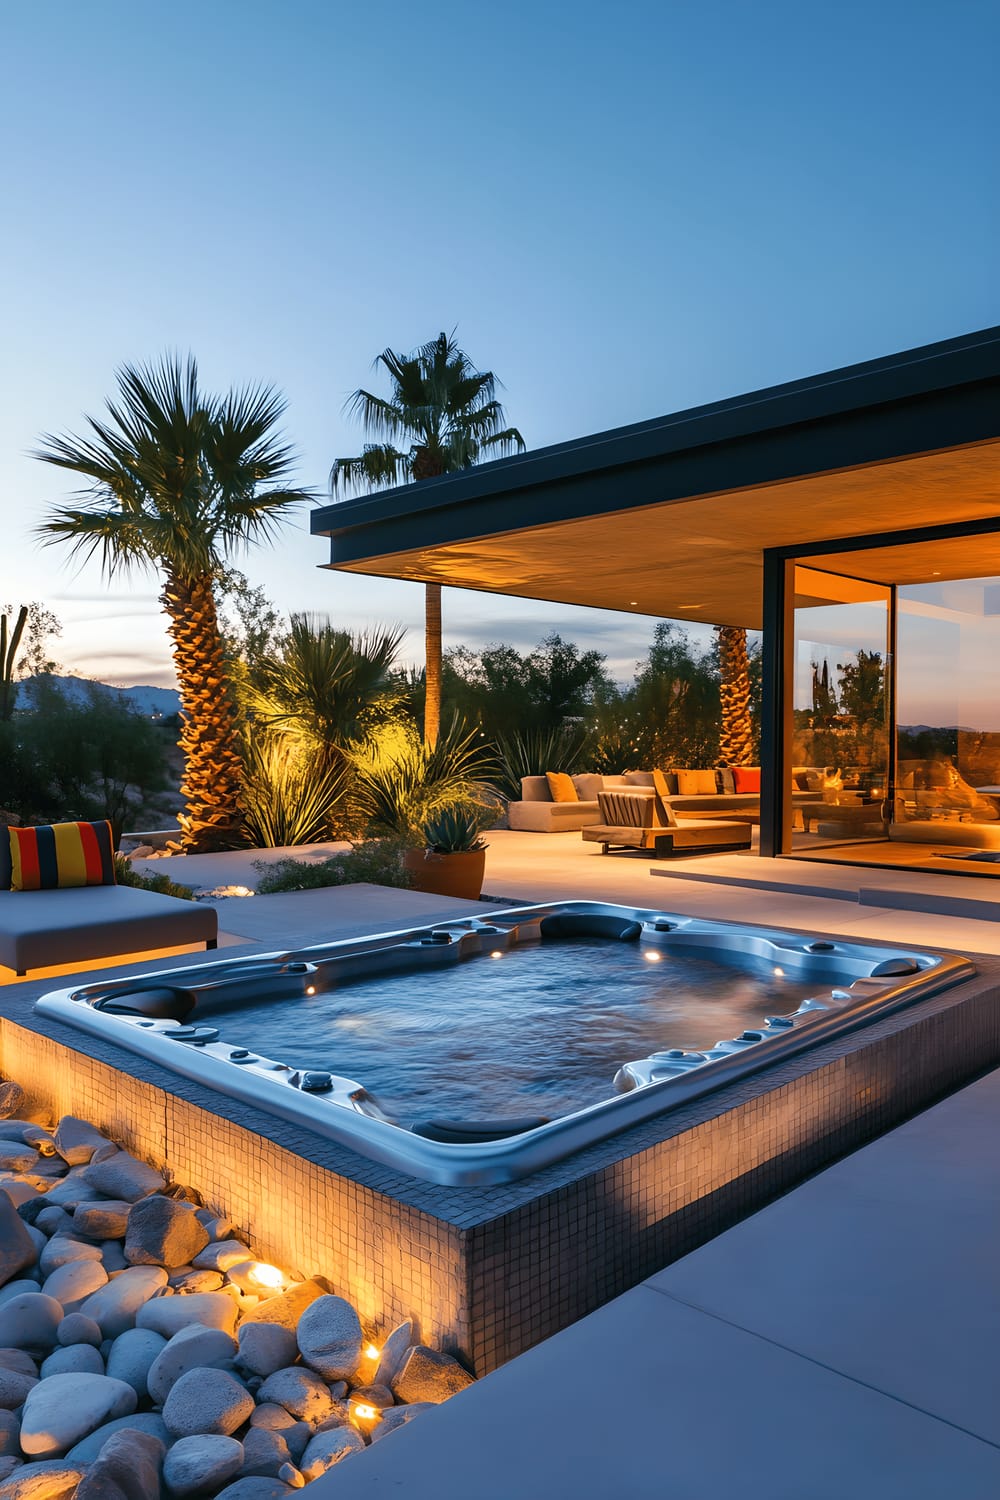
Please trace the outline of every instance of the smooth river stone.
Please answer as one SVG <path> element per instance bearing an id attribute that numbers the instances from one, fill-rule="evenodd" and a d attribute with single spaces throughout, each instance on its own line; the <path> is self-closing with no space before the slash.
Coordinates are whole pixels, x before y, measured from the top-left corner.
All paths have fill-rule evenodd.
<path id="1" fill-rule="evenodd" d="M 291 1455 L 281 1432 L 261 1427 L 251 1427 L 243 1439 L 244 1457 L 241 1476 L 259 1475 L 276 1478 L 284 1465 L 291 1463 Z"/>
<path id="2" fill-rule="evenodd" d="M 131 1385 L 141 1401 L 147 1396 L 149 1371 L 161 1352 L 166 1348 L 166 1340 L 159 1334 L 149 1329 L 134 1328 L 125 1331 L 114 1340 L 108 1353 L 106 1373 Z"/>
<path id="3" fill-rule="evenodd" d="M 101 1375 L 81 1373 L 55 1375 L 41 1382 L 29 1393 L 23 1407 L 20 1439 L 23 1452 L 32 1457 L 48 1458 L 60 1456 L 82 1439 L 110 1420 L 133 1413 L 137 1404 L 135 1391 L 126 1383 Z"/>
<path id="4" fill-rule="evenodd" d="M 195 1216 L 195 1211 L 190 1204 L 155 1194 L 134 1205 L 129 1215 L 124 1248 L 125 1260 L 132 1264 L 155 1264 L 170 1268 L 191 1264 L 209 1242 L 208 1232 Z"/>
<path id="5" fill-rule="evenodd" d="M 0 1348 L 0 1369 L 7 1369 L 34 1377 L 38 1376 L 38 1367 L 36 1361 L 24 1350 L 16 1348 Z"/>
<path id="6" fill-rule="evenodd" d="M 3 1500 L 71 1500 L 85 1471 L 80 1464 L 68 1461 L 58 1461 L 28 1463 L 14 1470 L 4 1482 L 0 1494 Z"/>
<path id="7" fill-rule="evenodd" d="M 137 1412 L 108 1422 L 97 1429 L 72 1448 L 66 1456 L 69 1460 L 89 1463 L 96 1459 L 110 1437 L 122 1430 L 147 1432 L 158 1438 L 166 1447 L 172 1440 L 159 1414 L 152 1412 Z"/>
<path id="8" fill-rule="evenodd" d="M 111 1436 L 85 1475 L 76 1493 L 75 1500 L 160 1500 L 161 1490 L 160 1480 L 166 1445 L 158 1438 L 147 1433 L 127 1428 Z"/>
<path id="9" fill-rule="evenodd" d="M 307 1446 L 299 1465 L 301 1472 L 307 1483 L 318 1478 L 352 1454 L 363 1450 L 365 1446 L 364 1440 L 353 1427 L 340 1427 L 316 1434 Z"/>
<path id="10" fill-rule="evenodd" d="M 413 1340 L 413 1324 L 411 1320 L 406 1320 L 391 1331 L 385 1340 L 381 1349 L 378 1363 L 372 1377 L 375 1384 L 390 1386 L 401 1368 Z"/>
<path id="11" fill-rule="evenodd" d="M 235 1330 L 237 1309 L 231 1297 L 225 1291 L 158 1298 L 145 1304 L 139 1311 L 135 1321 L 137 1327 L 152 1329 L 169 1339 L 186 1326 L 196 1323 L 209 1327 L 222 1329 L 232 1335 Z M 112 1287 L 128 1275 L 151 1274 L 143 1269 L 137 1268 L 112 1282 Z M 167 1273 L 159 1272 L 165 1282 Z"/>
<path id="12" fill-rule="evenodd" d="M 183 1329 L 171 1338 L 158 1355 L 148 1372 L 147 1383 L 149 1396 L 155 1405 L 163 1406 L 173 1386 L 181 1376 L 195 1368 L 210 1368 L 231 1360 L 236 1351 L 236 1340 L 223 1330 L 195 1324 Z"/>
<path id="13" fill-rule="evenodd" d="M 72 1116 L 63 1116 L 55 1127 L 54 1138 L 56 1148 L 65 1161 L 71 1166 L 84 1165 L 90 1161 L 95 1151 L 108 1144 L 107 1138 L 88 1122 Z"/>
<path id="14" fill-rule="evenodd" d="M 253 1259 L 251 1252 L 246 1245 L 234 1238 L 205 1244 L 198 1253 L 191 1257 L 191 1262 L 195 1268 L 225 1272 L 231 1266 Z"/>
<path id="15" fill-rule="evenodd" d="M 238 1360 L 241 1365 L 255 1374 L 266 1378 L 279 1370 L 292 1365 L 299 1353 L 294 1331 L 276 1323 L 261 1323 L 248 1320 L 240 1326 L 238 1334 L 239 1346 Z"/>
<path id="16" fill-rule="evenodd" d="M 216 1369 L 193 1369 L 181 1376 L 172 1387 L 163 1409 L 163 1420 L 171 1434 L 178 1437 L 206 1434 L 230 1435 L 248 1420 L 254 1409 L 254 1399 L 243 1385 L 228 1372 Z"/>
<path id="17" fill-rule="evenodd" d="M 5 1080 L 0 1085 L 0 1119 L 6 1120 L 18 1115 L 26 1103 L 26 1095 L 24 1089 L 14 1080 Z"/>
<path id="18" fill-rule="evenodd" d="M 61 1303 L 66 1314 L 79 1311 L 83 1302 L 108 1282 L 107 1274 L 99 1260 L 83 1259 L 60 1266 L 48 1276 L 41 1287 L 43 1293 L 54 1298 Z"/>
<path id="19" fill-rule="evenodd" d="M 161 1192 L 167 1184 L 163 1174 L 122 1150 L 117 1152 L 101 1160 L 94 1160 L 82 1170 L 82 1178 L 91 1187 L 113 1199 L 119 1199 L 133 1204 L 153 1193 Z"/>
<path id="20" fill-rule="evenodd" d="M 100 1246 L 63 1234 L 55 1234 L 47 1241 L 39 1259 L 39 1269 L 45 1278 L 63 1266 L 81 1261 L 88 1261 L 100 1262 L 101 1255 Z"/>
<path id="21" fill-rule="evenodd" d="M 292 1487 L 280 1480 L 256 1476 L 240 1478 L 218 1493 L 214 1500 L 282 1500 L 295 1493 Z"/>
<path id="22" fill-rule="evenodd" d="M 75 1232 L 72 1218 L 64 1209 L 57 1205 L 45 1205 L 44 1199 L 39 1202 L 44 1205 L 40 1207 L 33 1225 L 47 1235 L 65 1234 L 71 1236 Z"/>
<path id="23" fill-rule="evenodd" d="M 371 1432 L 371 1439 L 373 1443 L 428 1410 L 432 1410 L 437 1403 L 421 1402 L 391 1407 L 384 1411 L 380 1420 Z"/>
<path id="24" fill-rule="evenodd" d="M 19 1418 L 13 1410 L 0 1409 L 0 1457 L 16 1456 L 20 1458 L 21 1452 L 19 1440 L 20 1422 Z"/>
<path id="25" fill-rule="evenodd" d="M 24 1294 L 37 1294 L 41 1288 L 36 1280 L 24 1278 L 15 1280 L 8 1283 L 0 1290 L 0 1309 Z"/>
<path id="26" fill-rule="evenodd" d="M 80 1344 L 87 1344 L 99 1349 L 103 1339 L 102 1331 L 95 1321 L 78 1313 L 72 1313 L 65 1317 L 57 1330 L 57 1338 L 60 1345 L 67 1347 Z"/>
<path id="27" fill-rule="evenodd" d="M 256 1323 L 275 1323 L 294 1330 L 306 1309 L 318 1299 L 329 1293 L 330 1285 L 324 1278 L 314 1277 L 296 1285 L 273 1297 L 260 1302 L 246 1321 Z"/>
<path id="28" fill-rule="evenodd" d="M 0 1287 L 17 1277 L 19 1273 L 34 1264 L 36 1257 L 36 1246 L 28 1227 L 18 1214 L 10 1197 L 5 1193 L 0 1193 Z"/>
<path id="29" fill-rule="evenodd" d="M 164 1269 L 151 1267 L 134 1267 L 122 1272 L 86 1300 L 78 1310 L 98 1323 L 106 1338 L 114 1338 L 134 1326 L 149 1300 L 168 1280 Z"/>
<path id="30" fill-rule="evenodd" d="M 56 1374 L 75 1373 L 106 1374 L 104 1361 L 98 1349 L 88 1344 L 78 1344 L 70 1347 L 57 1347 L 41 1364 L 40 1374 L 43 1379 Z"/>
<path id="31" fill-rule="evenodd" d="M 0 1408 L 12 1412 L 22 1405 L 30 1391 L 38 1384 L 38 1377 L 21 1372 L 0 1367 Z"/>
<path id="32" fill-rule="evenodd" d="M 0 1141 L 0 1171 L 16 1173 L 31 1173 L 39 1161 L 39 1153 L 35 1148 L 24 1143 L 20 1144 L 8 1141 Z"/>
<path id="33" fill-rule="evenodd" d="M 411 1349 L 398 1375 L 392 1383 L 392 1391 L 398 1400 L 405 1403 L 422 1402 L 439 1404 L 474 1383 L 473 1377 L 454 1359 L 445 1353 L 418 1345 Z"/>
<path id="34" fill-rule="evenodd" d="M 81 1201 L 74 1210 L 73 1223 L 76 1230 L 94 1240 L 121 1239 L 126 1235 L 132 1203 L 124 1200 Z"/>
<path id="35" fill-rule="evenodd" d="M 315 1426 L 322 1422 L 334 1410 L 334 1403 L 329 1387 L 321 1377 L 312 1370 L 299 1366 L 277 1370 L 267 1378 L 257 1392 L 257 1400 L 262 1403 L 275 1403 L 281 1406 L 295 1418 L 305 1420 Z"/>
<path id="36" fill-rule="evenodd" d="M 353 1306 L 343 1298 L 327 1295 L 319 1298 L 306 1309 L 299 1321 L 296 1332 L 298 1346 L 304 1362 L 330 1382 L 351 1378 L 360 1363 L 363 1339 L 359 1317 Z"/>
<path id="37" fill-rule="evenodd" d="M 24 1349 L 32 1354 L 49 1352 L 57 1344 L 57 1331 L 64 1315 L 61 1303 L 37 1290 L 25 1292 L 12 1298 L 0 1306 L 0 1346 Z"/>
<path id="38" fill-rule="evenodd" d="M 169 1450 L 164 1463 L 163 1477 L 171 1496 L 181 1500 L 189 1496 L 202 1496 L 211 1494 L 238 1473 L 243 1463 L 243 1445 L 235 1439 L 221 1435 L 197 1435 L 178 1439 Z"/>

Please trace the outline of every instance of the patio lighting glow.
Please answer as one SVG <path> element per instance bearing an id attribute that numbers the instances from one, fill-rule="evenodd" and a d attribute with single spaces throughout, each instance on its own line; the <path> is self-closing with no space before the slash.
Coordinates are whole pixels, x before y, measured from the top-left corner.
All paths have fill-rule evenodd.
<path id="1" fill-rule="evenodd" d="M 773 972 L 776 977 L 784 977 L 784 971 L 782 967 L 775 966 Z"/>
<path id="2" fill-rule="evenodd" d="M 250 1269 L 247 1274 L 248 1280 L 263 1289 L 272 1290 L 280 1290 L 284 1285 L 285 1277 L 279 1268 L 267 1263 L 257 1262 Z"/>
<path id="3" fill-rule="evenodd" d="M 654 950 L 647 950 L 643 956 L 646 961 L 650 963 L 659 963 L 663 956 L 658 952 Z"/>
<path id="4" fill-rule="evenodd" d="M 380 1353 L 379 1348 L 373 1344 L 369 1343 L 364 1350 L 364 1357 L 373 1362 L 379 1361 Z"/>
<path id="5" fill-rule="evenodd" d="M 501 950 L 493 950 L 490 954 L 491 959 L 500 959 L 503 955 Z"/>
<path id="6" fill-rule="evenodd" d="M 381 1414 L 379 1408 L 368 1402 L 357 1402 L 352 1399 L 349 1404 L 351 1416 L 357 1423 L 370 1422 L 380 1419 Z"/>
<path id="7" fill-rule="evenodd" d="M 315 986 L 307 986 L 305 990 L 305 994 L 310 996 L 315 994 L 316 992 Z"/>

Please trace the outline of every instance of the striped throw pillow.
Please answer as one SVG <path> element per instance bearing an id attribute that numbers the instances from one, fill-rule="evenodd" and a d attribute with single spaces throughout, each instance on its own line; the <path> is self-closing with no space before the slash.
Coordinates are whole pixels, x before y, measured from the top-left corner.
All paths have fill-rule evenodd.
<path id="1" fill-rule="evenodd" d="M 8 828 L 11 859 L 11 890 L 22 891 L 115 884 L 115 875 L 111 827 L 109 821 L 94 822 L 71 822 L 25 828 L 13 827 Z"/>

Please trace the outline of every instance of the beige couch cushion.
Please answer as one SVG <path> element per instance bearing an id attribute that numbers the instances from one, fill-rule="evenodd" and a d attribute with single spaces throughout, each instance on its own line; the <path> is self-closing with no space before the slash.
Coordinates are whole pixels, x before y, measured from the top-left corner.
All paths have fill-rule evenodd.
<path id="1" fill-rule="evenodd" d="M 676 772 L 678 793 L 683 796 L 700 795 L 715 795 L 718 791 L 715 772 L 711 770 L 694 770 L 678 768 Z"/>

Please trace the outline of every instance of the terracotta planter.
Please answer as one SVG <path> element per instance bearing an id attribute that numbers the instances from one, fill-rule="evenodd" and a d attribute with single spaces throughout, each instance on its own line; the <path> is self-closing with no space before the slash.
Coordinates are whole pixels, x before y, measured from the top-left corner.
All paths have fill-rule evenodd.
<path id="1" fill-rule="evenodd" d="M 412 877 L 414 889 L 427 893 L 470 900 L 478 899 L 481 893 L 485 870 L 486 849 L 443 854 L 427 849 L 410 849 L 404 853 L 404 866 Z"/>

